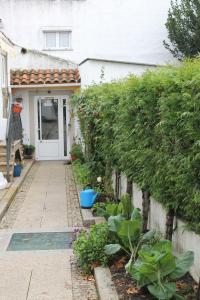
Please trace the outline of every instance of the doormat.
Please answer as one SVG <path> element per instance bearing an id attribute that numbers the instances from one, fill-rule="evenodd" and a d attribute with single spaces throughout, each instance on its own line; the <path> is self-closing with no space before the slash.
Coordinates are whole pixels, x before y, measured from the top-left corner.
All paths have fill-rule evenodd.
<path id="1" fill-rule="evenodd" d="M 70 249 L 72 246 L 72 244 L 75 239 L 75 234 L 72 232 L 41 232 L 39 233 L 17 233 L 13 234 L 8 247 L 6 251 L 21 251 L 42 250 L 47 250 L 66 249 Z"/>

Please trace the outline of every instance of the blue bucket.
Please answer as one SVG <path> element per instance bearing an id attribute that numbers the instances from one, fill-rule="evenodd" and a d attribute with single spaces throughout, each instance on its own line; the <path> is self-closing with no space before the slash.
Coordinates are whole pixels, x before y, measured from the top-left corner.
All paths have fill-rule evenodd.
<path id="1" fill-rule="evenodd" d="M 94 193 L 96 192 L 92 189 L 88 189 L 80 192 L 80 196 L 81 208 L 91 208 L 93 205 L 95 201 L 98 194 L 99 193 Z"/>
<path id="2" fill-rule="evenodd" d="M 14 168 L 13 176 L 15 177 L 19 177 L 21 173 L 21 166 L 19 165 L 15 165 Z"/>

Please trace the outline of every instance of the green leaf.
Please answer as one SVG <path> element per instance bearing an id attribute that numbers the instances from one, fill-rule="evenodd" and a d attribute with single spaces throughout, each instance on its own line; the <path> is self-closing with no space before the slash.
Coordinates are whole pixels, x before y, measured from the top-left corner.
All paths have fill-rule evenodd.
<path id="1" fill-rule="evenodd" d="M 106 206 L 106 211 L 108 216 L 114 216 L 118 215 L 118 204 L 110 203 L 109 202 Z"/>
<path id="2" fill-rule="evenodd" d="M 131 241 L 136 241 L 140 237 L 141 229 L 141 222 L 138 220 L 131 221 L 129 220 L 123 220 L 119 225 L 117 232 L 117 233 L 122 240 L 123 242 L 123 239 L 128 240 L 130 238 Z"/>
<path id="3" fill-rule="evenodd" d="M 176 291 L 176 287 L 175 283 L 162 283 L 162 286 L 158 284 L 150 285 L 148 287 L 149 292 L 158 299 L 160 300 L 164 300 L 171 299 L 175 293 Z"/>
<path id="4" fill-rule="evenodd" d="M 144 234 L 143 233 L 142 240 L 143 241 L 148 241 L 152 240 L 155 236 L 157 232 L 157 231 L 153 229 L 154 230 L 151 230 L 147 232 Z"/>
<path id="5" fill-rule="evenodd" d="M 168 240 L 162 240 L 158 242 L 153 246 L 153 249 L 161 252 L 172 252 L 172 242 Z"/>
<path id="6" fill-rule="evenodd" d="M 131 220 L 140 220 L 142 223 L 142 217 L 139 209 L 138 208 L 134 208 L 131 215 Z"/>
<path id="7" fill-rule="evenodd" d="M 131 198 L 129 194 L 126 194 L 122 196 L 120 200 L 122 205 L 122 212 L 123 216 L 127 219 L 130 219 L 132 211 L 133 211 L 133 206 Z"/>
<path id="8" fill-rule="evenodd" d="M 182 296 L 176 293 L 175 292 L 174 297 L 175 299 L 178 300 L 185 300 L 185 297 Z"/>
<path id="9" fill-rule="evenodd" d="M 118 216 L 110 216 L 108 219 L 108 226 L 109 230 L 113 232 L 117 232 L 117 231 L 122 220 L 124 220 L 124 218 L 120 215 L 116 215 Z"/>
<path id="10" fill-rule="evenodd" d="M 108 255 L 111 255 L 117 253 L 121 248 L 122 247 L 118 244 L 109 244 L 107 245 L 106 245 L 104 249 L 105 249 L 105 253 Z"/>
<path id="11" fill-rule="evenodd" d="M 188 251 L 180 255 L 176 260 L 176 268 L 170 276 L 171 279 L 177 279 L 183 277 L 189 270 L 193 264 L 194 262 L 194 253 L 192 251 Z"/>

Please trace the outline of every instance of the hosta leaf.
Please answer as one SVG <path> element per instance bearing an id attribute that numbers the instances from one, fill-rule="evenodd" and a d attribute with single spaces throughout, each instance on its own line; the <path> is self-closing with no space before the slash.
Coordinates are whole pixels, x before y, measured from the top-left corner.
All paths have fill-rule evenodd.
<path id="1" fill-rule="evenodd" d="M 118 244 L 109 244 L 107 245 L 106 245 L 104 249 L 105 249 L 105 253 L 108 255 L 111 255 L 117 253 L 121 248 L 122 247 Z"/>
<path id="2" fill-rule="evenodd" d="M 140 237 L 141 229 L 141 224 L 140 220 L 136 220 L 132 221 L 128 220 L 122 220 L 118 228 L 117 232 L 119 236 L 122 240 L 122 242 L 124 238 L 126 241 L 130 238 L 131 241 L 135 241 Z"/>
<path id="3" fill-rule="evenodd" d="M 170 278 L 175 279 L 177 279 L 183 277 L 189 270 L 192 265 L 193 265 L 194 261 L 194 253 L 192 251 L 188 251 L 180 255 L 176 260 L 176 269 L 172 272 L 174 273 L 170 274 Z"/>
<path id="4" fill-rule="evenodd" d="M 150 285 L 148 287 L 149 292 L 158 299 L 161 300 L 167 300 L 172 298 L 176 291 L 176 287 L 175 283 L 162 283 L 162 286 L 158 284 Z"/>
<path id="5" fill-rule="evenodd" d="M 147 232 L 144 234 L 143 233 L 142 240 L 145 241 L 149 241 L 153 239 L 156 234 L 156 230 L 152 229 L 154 230 L 151 230 Z"/>
<path id="6" fill-rule="evenodd" d="M 110 216 L 108 219 L 108 226 L 109 230 L 113 232 L 117 232 L 118 229 L 121 222 L 124 218 L 120 215 L 116 215 L 118 216 Z"/>
<path id="7" fill-rule="evenodd" d="M 171 252 L 172 250 L 172 245 L 171 241 L 167 240 L 162 240 L 158 242 L 154 245 L 153 244 L 153 248 L 154 250 L 158 250 L 160 252 Z"/>

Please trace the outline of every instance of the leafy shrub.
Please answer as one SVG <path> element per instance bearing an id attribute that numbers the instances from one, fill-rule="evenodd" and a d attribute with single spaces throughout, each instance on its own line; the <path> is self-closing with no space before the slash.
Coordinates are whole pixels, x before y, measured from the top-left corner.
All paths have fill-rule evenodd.
<path id="1" fill-rule="evenodd" d="M 75 177 L 77 181 L 82 187 L 86 187 L 86 186 L 90 185 L 90 172 L 87 163 L 81 163 L 81 161 L 77 159 L 72 164 L 75 175 Z"/>
<path id="2" fill-rule="evenodd" d="M 125 251 L 125 252 L 130 258 L 129 263 L 128 261 L 127 267 L 132 264 L 133 261 L 137 258 L 138 252 L 143 243 L 155 243 L 161 237 L 155 230 L 151 230 L 146 233 L 142 234 L 142 217 L 140 213 L 139 209 L 135 208 L 132 212 L 130 219 L 128 220 L 122 215 L 110 216 L 108 220 L 108 227 L 110 231 L 114 234 L 118 242 L 114 244 L 109 243 L 109 244 L 105 246 L 105 253 L 108 255 L 112 255 L 116 253 L 121 250 Z"/>
<path id="3" fill-rule="evenodd" d="M 134 208 L 132 202 L 130 195 L 126 194 L 122 196 L 119 203 L 115 203 L 107 201 L 107 202 L 98 202 L 94 205 L 93 210 L 96 214 L 98 216 L 102 216 L 106 218 L 107 220 L 110 216 L 114 216 L 121 215 L 126 219 L 130 219 Z"/>
<path id="4" fill-rule="evenodd" d="M 85 231 L 82 231 L 78 236 L 76 240 L 73 244 L 73 250 L 77 258 L 80 265 L 85 273 L 90 273 L 93 269 L 95 265 L 101 265 L 106 266 L 108 262 L 108 256 L 105 254 L 104 249 L 105 246 L 108 242 L 110 238 L 107 223 L 103 223 L 103 224 L 92 225 L 89 232 Z"/>
<path id="5" fill-rule="evenodd" d="M 97 202 L 93 207 L 93 213 L 94 211 L 97 216 L 105 217 L 107 219 L 111 216 L 115 216 L 121 213 L 122 211 L 121 205 L 117 203 L 107 202 Z"/>
<path id="6" fill-rule="evenodd" d="M 35 150 L 35 146 L 30 144 L 31 145 L 27 144 L 23 144 L 23 150 L 24 154 L 28 156 L 33 154 Z"/>
<path id="7" fill-rule="evenodd" d="M 87 161 L 90 161 L 89 166 L 90 173 L 104 177 L 106 182 L 110 182 L 111 173 L 114 169 L 125 174 L 141 188 L 149 192 L 155 199 L 163 204 L 166 208 L 174 211 L 176 215 L 187 221 L 194 230 L 199 231 L 200 225 L 200 215 L 194 212 L 200 210 L 200 156 L 199 152 L 200 144 L 200 122 L 199 118 L 200 112 L 200 77 L 199 73 L 200 59 L 185 62 L 179 67 L 167 67 L 147 72 L 141 78 L 131 77 L 121 82 L 93 86 L 85 90 L 74 98 L 74 105 L 76 105 L 86 148 Z"/>
<path id="8" fill-rule="evenodd" d="M 82 150 L 82 146 L 83 145 L 74 143 L 71 148 L 70 154 L 72 154 L 70 155 L 76 159 L 74 160 L 78 159 L 79 161 L 83 163 L 84 161 L 84 155 Z"/>
<path id="9" fill-rule="evenodd" d="M 137 282 L 139 287 L 147 286 L 150 293 L 158 299 L 163 300 L 172 299 L 173 295 L 178 300 L 184 299 L 176 293 L 176 287 L 175 280 L 176 280 L 182 277 L 188 272 L 194 261 L 194 256 L 193 252 L 189 251 L 177 257 L 174 256 L 172 250 L 172 243 L 167 240 L 163 240 L 153 245 L 144 245 L 139 252 L 139 256 L 135 263 L 127 268 L 128 271 Z"/>
<path id="10" fill-rule="evenodd" d="M 122 214 L 125 219 L 130 219 L 134 208 L 132 202 L 131 198 L 129 194 L 126 194 L 121 196 L 120 201 L 122 209 Z"/>

